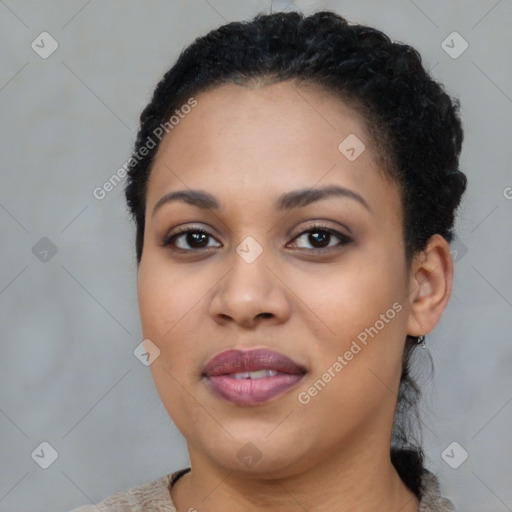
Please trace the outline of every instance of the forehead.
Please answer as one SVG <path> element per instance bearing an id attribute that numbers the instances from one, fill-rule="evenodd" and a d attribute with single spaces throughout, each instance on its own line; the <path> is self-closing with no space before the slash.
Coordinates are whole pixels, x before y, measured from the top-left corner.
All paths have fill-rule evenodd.
<path id="1" fill-rule="evenodd" d="M 357 113 L 337 98 L 318 87 L 279 82 L 274 84 L 252 88 L 231 84 L 225 84 L 195 96 L 197 104 L 188 114 L 180 116 L 180 120 L 164 138 L 159 147 L 148 184 L 147 207 L 151 208 L 162 195 L 172 190 L 195 189 L 208 190 L 225 202 L 268 200 L 270 204 L 280 193 L 295 189 L 336 184 L 356 191 L 373 203 L 381 210 L 387 206 L 391 214 L 398 215 L 400 209 L 398 191 L 377 166 L 372 144 L 367 135 L 363 121 Z"/>

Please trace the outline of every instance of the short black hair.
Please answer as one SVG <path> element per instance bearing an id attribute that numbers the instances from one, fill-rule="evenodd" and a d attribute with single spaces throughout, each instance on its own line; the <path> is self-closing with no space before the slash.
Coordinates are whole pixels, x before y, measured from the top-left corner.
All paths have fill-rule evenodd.
<path id="1" fill-rule="evenodd" d="M 388 178 L 397 184 L 402 202 L 405 256 L 409 268 L 413 255 L 424 249 L 430 237 L 438 233 L 451 243 L 456 209 L 466 188 L 467 178 L 458 168 L 463 137 L 458 100 L 450 97 L 441 84 L 434 80 L 424 68 L 420 54 L 409 45 L 393 41 L 383 32 L 368 26 L 353 24 L 334 12 L 323 10 L 307 16 L 298 12 L 259 14 L 249 21 L 231 22 L 196 39 L 182 51 L 174 65 L 165 73 L 140 117 L 140 127 L 134 147 L 134 164 L 128 171 L 125 191 L 127 203 L 136 224 L 136 252 L 138 264 L 142 258 L 147 184 L 158 143 L 141 159 L 140 150 L 154 134 L 188 98 L 222 84 L 233 83 L 245 86 L 286 81 L 317 85 L 339 98 L 361 115 L 381 167 Z M 417 403 L 420 391 L 409 373 L 409 359 L 416 344 L 417 337 L 407 336 L 392 443 L 402 448 L 391 449 L 391 459 L 402 479 L 419 498 L 424 457 L 420 447 L 411 445 L 408 439 L 405 412 Z"/>

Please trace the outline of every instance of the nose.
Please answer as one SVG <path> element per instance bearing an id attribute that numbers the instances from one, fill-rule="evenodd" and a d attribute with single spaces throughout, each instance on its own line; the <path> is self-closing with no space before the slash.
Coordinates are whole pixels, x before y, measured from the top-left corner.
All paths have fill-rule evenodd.
<path id="1" fill-rule="evenodd" d="M 210 307 L 210 313 L 217 323 L 221 325 L 232 323 L 247 329 L 252 329 L 262 322 L 269 324 L 278 324 L 286 321 L 290 316 L 292 310 L 289 289 L 279 271 L 268 261 L 263 252 L 255 261 L 249 262 L 242 257 L 235 253 L 232 260 L 232 267 L 220 282 L 213 296 Z"/>

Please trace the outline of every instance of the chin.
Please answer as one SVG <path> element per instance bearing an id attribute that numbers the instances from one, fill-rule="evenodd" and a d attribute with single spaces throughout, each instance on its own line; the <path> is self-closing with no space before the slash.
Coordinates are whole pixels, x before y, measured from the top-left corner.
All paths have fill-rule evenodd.
<path id="1" fill-rule="evenodd" d="M 272 478 L 291 476 L 299 472 L 302 466 L 301 462 L 308 460 L 308 445 L 285 430 L 278 435 L 276 431 L 267 436 L 272 430 L 265 424 L 264 428 L 256 429 L 252 423 L 252 428 L 247 429 L 238 435 L 232 432 L 227 424 L 225 428 L 233 435 L 230 436 L 222 430 L 220 437 L 209 437 L 202 439 L 200 443 L 196 444 L 197 452 L 203 456 L 207 454 L 208 458 L 216 465 L 221 467 L 225 472 L 231 472 L 249 477 L 274 479 Z"/>

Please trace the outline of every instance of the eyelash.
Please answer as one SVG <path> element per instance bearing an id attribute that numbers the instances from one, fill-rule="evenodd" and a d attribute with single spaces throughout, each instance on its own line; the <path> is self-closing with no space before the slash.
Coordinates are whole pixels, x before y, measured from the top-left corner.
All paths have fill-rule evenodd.
<path id="1" fill-rule="evenodd" d="M 341 247 L 348 245 L 353 242 L 353 239 L 348 236 L 322 224 L 314 224 L 307 229 L 297 234 L 292 240 L 295 240 L 306 234 L 322 232 L 332 235 L 339 239 L 340 241 L 336 246 L 332 247 L 307 249 L 301 248 L 301 250 L 311 251 L 319 253 L 326 253 Z M 183 228 L 172 234 L 165 237 L 162 242 L 162 247 L 167 247 L 172 246 L 177 238 L 190 233 L 203 234 L 213 238 L 213 236 L 207 231 L 201 228 Z M 180 252 L 198 252 L 211 249 L 207 247 L 198 249 L 184 249 L 173 247 L 171 249 Z"/>

